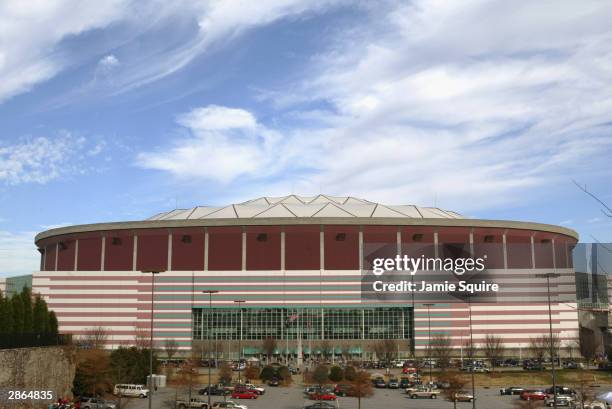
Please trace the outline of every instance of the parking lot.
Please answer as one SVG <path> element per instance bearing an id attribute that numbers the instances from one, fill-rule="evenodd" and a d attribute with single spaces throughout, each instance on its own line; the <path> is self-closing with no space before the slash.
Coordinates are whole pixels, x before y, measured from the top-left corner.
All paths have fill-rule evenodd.
<path id="1" fill-rule="evenodd" d="M 361 409 L 384 409 L 405 408 L 426 409 L 453 408 L 453 402 L 445 401 L 441 396 L 437 399 L 423 399 L 413 400 L 401 390 L 376 389 L 373 396 L 362 400 Z M 315 402 L 303 398 L 303 387 L 296 385 L 289 387 L 268 387 L 265 394 L 255 400 L 234 400 L 238 403 L 246 405 L 250 409 L 300 409 Z M 476 390 L 477 402 L 477 407 L 483 409 L 504 409 L 513 407 L 512 402 L 519 398 L 515 396 L 499 396 L 499 389 L 488 389 L 480 388 Z M 167 404 L 172 402 L 175 393 L 174 389 L 166 388 L 159 390 L 154 396 L 153 409 L 167 409 L 172 407 Z M 358 403 L 356 398 L 348 397 L 338 397 L 338 407 L 342 409 L 358 409 Z M 124 409 L 148 409 L 147 399 L 131 399 L 129 405 Z M 462 402 L 457 404 L 457 408 L 467 409 L 472 407 L 472 403 Z M 218 396 L 212 396 L 210 401 L 214 402 L 224 399 Z"/>

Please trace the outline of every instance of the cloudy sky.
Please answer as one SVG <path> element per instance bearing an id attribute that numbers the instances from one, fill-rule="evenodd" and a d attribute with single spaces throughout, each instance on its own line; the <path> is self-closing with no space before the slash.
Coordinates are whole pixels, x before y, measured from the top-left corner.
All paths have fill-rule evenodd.
<path id="1" fill-rule="evenodd" d="M 609 1 L 401 1 L 285 0 L 133 1 L 9 0 L 0 2 L 0 275 L 30 272 L 38 265 L 32 235 L 53 226 L 106 221 L 137 220 L 171 208 L 232 203 L 264 195 L 315 194 L 352 195 L 388 204 L 414 204 L 451 209 L 470 217 L 535 221 L 562 225 L 579 231 L 583 241 L 612 241 L 612 225 L 595 202 L 571 184 L 573 178 L 612 204 L 612 6 Z"/>

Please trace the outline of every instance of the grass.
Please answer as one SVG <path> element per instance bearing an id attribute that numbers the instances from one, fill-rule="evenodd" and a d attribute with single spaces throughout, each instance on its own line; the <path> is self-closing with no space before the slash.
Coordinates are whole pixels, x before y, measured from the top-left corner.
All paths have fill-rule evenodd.
<path id="1" fill-rule="evenodd" d="M 526 385 L 531 386 L 550 386 L 552 383 L 552 376 L 550 371 L 511 371 L 506 372 L 495 372 L 487 374 L 475 374 L 475 382 L 477 387 L 493 387 L 522 386 Z M 607 386 L 612 385 L 612 373 L 608 372 L 592 370 L 557 370 L 557 384 L 570 386 L 579 384 L 578 380 L 582 373 L 589 379 L 589 385 L 603 385 Z M 468 384 L 470 381 L 470 375 L 463 373 L 462 377 Z"/>

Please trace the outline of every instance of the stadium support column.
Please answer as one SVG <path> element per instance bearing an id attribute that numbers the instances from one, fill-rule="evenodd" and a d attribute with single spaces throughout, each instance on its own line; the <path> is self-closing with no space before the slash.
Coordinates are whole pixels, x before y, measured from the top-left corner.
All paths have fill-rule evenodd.
<path id="1" fill-rule="evenodd" d="M 502 237 L 503 249 L 503 260 L 504 270 L 508 270 L 508 260 L 507 241 L 507 230 L 504 230 Z"/>

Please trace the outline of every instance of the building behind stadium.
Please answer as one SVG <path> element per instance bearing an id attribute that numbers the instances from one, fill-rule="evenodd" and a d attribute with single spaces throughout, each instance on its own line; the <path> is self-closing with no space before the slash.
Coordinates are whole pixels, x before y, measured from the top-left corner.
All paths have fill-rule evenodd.
<path id="1" fill-rule="evenodd" d="M 149 332 L 152 304 L 154 309 L 154 342 L 161 347 L 168 338 L 176 341 L 184 351 L 212 338 L 223 357 L 237 357 L 239 341 L 245 356 L 260 354 L 263 339 L 275 338 L 278 353 L 294 357 L 318 355 L 331 346 L 334 353 L 363 358 L 371 358 L 381 340 L 393 339 L 401 355 L 407 356 L 412 351 L 423 354 L 430 336 L 442 335 L 450 337 L 453 347 L 460 350 L 470 336 L 470 314 L 475 344 L 482 343 L 488 334 L 500 336 L 507 347 L 525 355 L 532 338 L 548 334 L 549 320 L 546 279 L 537 278 L 536 274 L 555 272 L 561 275 L 550 283 L 553 330 L 563 345 L 577 344 L 579 330 L 575 280 L 571 252 L 578 239 L 577 233 L 564 227 L 528 222 L 468 219 L 456 213 L 430 207 L 382 205 L 358 198 L 326 196 L 304 197 L 294 195 L 283 197 L 264 197 L 235 205 L 172 210 L 143 221 L 105 223 L 64 227 L 42 232 L 34 239 L 41 254 L 40 271 L 33 273 L 33 291 L 42 294 L 59 319 L 60 331 L 84 337 L 95 326 L 107 330 L 109 347 L 134 343 L 140 335 Z M 410 299 L 381 303 L 361 298 L 361 283 L 366 249 L 378 245 L 395 246 L 399 255 L 446 257 L 467 254 L 477 258 L 486 255 L 488 273 L 514 291 L 496 303 L 437 302 L 429 308 Z M 152 287 L 152 274 L 142 271 L 159 271 Z M 205 290 L 219 290 L 210 300 Z M 530 294 L 529 303 L 520 297 L 523 291 Z"/>

